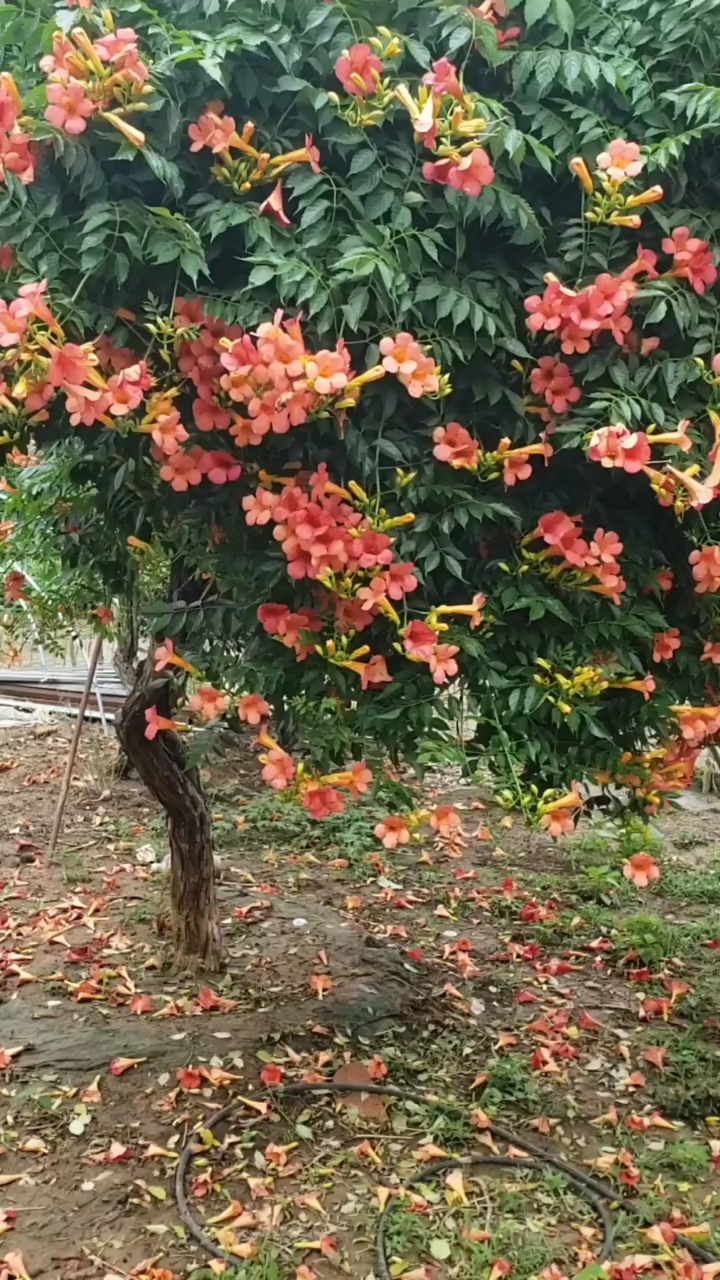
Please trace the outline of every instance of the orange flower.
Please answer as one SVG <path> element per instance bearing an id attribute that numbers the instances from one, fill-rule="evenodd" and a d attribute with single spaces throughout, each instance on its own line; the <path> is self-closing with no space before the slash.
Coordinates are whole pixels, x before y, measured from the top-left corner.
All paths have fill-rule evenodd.
<path id="1" fill-rule="evenodd" d="M 270 715 L 270 706 L 261 695 L 255 694 L 241 696 L 238 703 L 238 712 L 240 720 L 252 725 L 259 725 L 262 719 Z"/>
<path id="2" fill-rule="evenodd" d="M 375 826 L 374 833 L 387 849 L 394 849 L 401 844 L 407 844 L 411 838 L 406 818 L 398 816 L 387 816 Z"/>
<path id="3" fill-rule="evenodd" d="M 222 715 L 228 709 L 230 698 L 210 686 L 202 686 L 188 700 L 188 706 L 204 720 L 211 721 Z"/>
<path id="4" fill-rule="evenodd" d="M 264 766 L 261 772 L 262 780 L 276 790 L 285 790 L 295 777 L 295 766 L 291 757 L 278 746 L 274 746 L 265 754 L 260 757 L 260 761 Z"/>
<path id="5" fill-rule="evenodd" d="M 556 839 L 563 835 L 571 835 L 574 831 L 574 819 L 571 813 L 566 810 L 561 810 L 556 812 L 543 815 L 540 820 L 540 825 L 545 828 L 550 836 L 554 839 Z"/>
<path id="6" fill-rule="evenodd" d="M 668 631 L 655 633 L 654 640 L 653 661 L 658 662 L 664 660 L 670 660 L 673 658 L 675 651 L 681 647 L 681 642 L 678 628 L 670 628 Z"/>
<path id="7" fill-rule="evenodd" d="M 272 217 L 281 227 L 285 228 L 289 227 L 291 223 L 284 210 L 283 199 L 283 190 L 282 179 L 278 181 L 270 194 L 258 207 L 258 214 Z"/>
<path id="8" fill-rule="evenodd" d="M 173 640 L 166 638 L 160 645 L 156 647 L 154 655 L 154 671 L 159 672 L 165 669 L 167 665 L 172 665 L 186 671 L 191 674 L 198 674 L 192 665 L 175 653 Z"/>
<path id="9" fill-rule="evenodd" d="M 159 731 L 187 731 L 187 726 L 166 717 L 162 716 L 157 712 L 157 708 L 154 706 L 145 710 L 146 727 L 144 737 L 149 740 L 154 740 Z"/>
<path id="10" fill-rule="evenodd" d="M 443 805 L 436 808 L 430 815 L 430 826 L 442 836 L 449 836 L 460 827 L 461 823 L 460 817 L 452 805 Z"/>
<path id="11" fill-rule="evenodd" d="M 623 865 L 623 875 L 639 888 L 646 888 L 651 882 L 660 879 L 660 869 L 651 855 L 646 852 L 641 852 L 631 856 Z"/>
<path id="12" fill-rule="evenodd" d="M 114 613 L 111 608 L 104 606 L 99 606 L 94 609 L 90 610 L 90 614 L 98 618 L 103 625 L 110 626 L 114 621 Z"/>

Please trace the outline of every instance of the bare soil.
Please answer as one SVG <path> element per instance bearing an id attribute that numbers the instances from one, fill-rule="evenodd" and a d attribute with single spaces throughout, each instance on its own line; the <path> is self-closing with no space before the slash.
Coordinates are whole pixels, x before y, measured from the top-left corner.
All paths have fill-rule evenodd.
<path id="1" fill-rule="evenodd" d="M 0 1252 L 21 1249 L 31 1280 L 83 1280 L 127 1275 L 149 1258 L 180 1276 L 208 1261 L 182 1229 L 173 1193 L 174 1163 L 195 1124 L 234 1097 L 264 1090 L 259 1075 L 270 1060 L 283 1063 L 286 1079 L 330 1075 L 345 1062 L 382 1056 L 393 1080 L 483 1098 L 469 1089 L 478 1073 L 518 1075 L 500 1090 L 502 1119 L 521 1129 L 534 1114 L 550 1120 L 534 1129 L 578 1162 L 629 1142 L 590 1123 L 614 1101 L 627 1111 L 651 1114 L 656 1070 L 642 1061 L 643 1046 L 659 1043 L 667 1024 L 637 1022 L 638 987 L 621 968 L 618 943 L 611 954 L 553 935 L 553 909 L 543 926 L 543 902 L 561 899 L 571 868 L 566 850 L 486 809 L 476 790 L 449 786 L 440 799 L 460 805 L 467 839 L 454 847 L 431 840 L 379 859 L 371 829 L 333 847 L 288 828 L 284 811 L 248 819 L 257 770 L 242 744 L 218 769 L 204 770 L 213 803 L 221 870 L 219 892 L 228 968 L 204 980 L 172 974 L 167 934 L 167 882 L 141 859 L 167 852 L 163 823 L 137 780 L 114 781 L 115 742 L 90 725 L 85 731 L 60 846 L 52 861 L 45 853 L 71 731 L 62 723 L 0 733 Z M 299 1248 L 289 1219 L 286 1236 L 294 1267 L 304 1261 L 322 1276 L 371 1272 L 375 1186 L 392 1182 L 407 1156 L 400 1127 L 356 1116 L 349 1129 L 326 1101 L 309 1123 L 314 1137 L 299 1142 L 300 1169 L 283 1188 L 295 1205 L 322 1151 L 369 1137 L 380 1152 L 387 1138 L 389 1166 L 326 1175 L 321 1229 L 313 1210 L 300 1206 L 296 1224 L 313 1247 Z M 662 820 L 667 860 L 677 869 L 714 865 L 720 845 L 717 816 L 704 810 Z M 709 1154 L 701 1185 L 704 1219 L 718 1222 L 718 1177 L 709 1158 L 717 1128 L 682 1125 L 676 1131 L 650 1130 L 656 1163 L 666 1142 L 697 1141 Z M 565 1010 L 574 1025 L 582 1012 L 603 1026 L 600 1031 L 536 1035 L 523 1030 L 535 1018 Z M 192 1191 L 200 1220 L 244 1194 L 226 1179 L 207 1203 L 202 1185 Z M 648 908 L 681 921 L 701 916 L 704 904 L 657 898 Z M 712 1010 L 689 1010 L 676 1029 L 706 1024 L 709 1052 L 720 1054 Z M 293 1142 L 301 1106 L 275 1120 L 271 1143 Z M 664 969 L 680 979 L 692 978 L 687 962 L 669 960 Z M 688 1202 L 666 1177 L 667 1208 Z M 549 1043 L 552 1067 L 546 1071 L 532 1053 Z M 195 1087 L 181 1083 L 186 1068 L 206 1071 Z M 338 1253 L 312 1245 L 318 1235 L 335 1239 Z M 140 1060 L 116 1076 L 110 1065 L 120 1058 Z M 540 920 L 519 915 L 527 902 L 539 903 Z M 566 1059 L 558 1052 L 558 1036 L 580 1053 Z M 622 1083 L 641 1067 L 647 1087 Z M 530 961 L 517 950 L 541 938 Z M 328 977 L 329 989 L 318 993 L 317 977 Z M 3 1071 L 2 1049 L 13 1055 Z"/>

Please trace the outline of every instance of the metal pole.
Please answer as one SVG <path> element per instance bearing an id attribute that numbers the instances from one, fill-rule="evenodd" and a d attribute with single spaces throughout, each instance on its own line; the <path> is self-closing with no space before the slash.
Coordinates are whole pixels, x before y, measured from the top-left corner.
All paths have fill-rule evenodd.
<path id="1" fill-rule="evenodd" d="M 102 647 L 102 635 L 98 635 L 92 651 L 86 680 L 78 711 L 59 798 L 54 818 L 48 849 L 49 857 L 54 853 L 62 823 L 85 714 L 91 691 L 96 670 Z"/>
<path id="2" fill-rule="evenodd" d="M 100 679 L 96 671 L 94 682 L 94 692 L 96 700 L 103 731 L 106 737 L 109 733 L 109 730 L 103 702 L 100 684 Z M 101 657 L 103 656 L 101 647 Z"/>

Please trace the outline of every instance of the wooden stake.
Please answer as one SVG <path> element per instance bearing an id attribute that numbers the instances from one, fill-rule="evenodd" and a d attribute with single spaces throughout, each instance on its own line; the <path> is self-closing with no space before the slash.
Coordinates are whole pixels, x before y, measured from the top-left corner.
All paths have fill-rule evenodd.
<path id="1" fill-rule="evenodd" d="M 85 715 L 92 688 L 96 670 L 102 649 L 103 637 L 98 634 L 91 654 L 87 677 L 79 707 L 59 798 L 54 818 L 47 854 L 52 857 L 56 847 L 61 828 Z"/>

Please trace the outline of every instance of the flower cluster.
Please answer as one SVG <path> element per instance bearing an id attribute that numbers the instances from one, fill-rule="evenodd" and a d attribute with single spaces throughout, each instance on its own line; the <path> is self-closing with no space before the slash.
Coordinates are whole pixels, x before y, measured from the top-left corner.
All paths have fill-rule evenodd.
<path id="1" fill-rule="evenodd" d="M 698 466 L 694 464 L 682 471 L 667 462 L 661 468 L 650 466 L 652 446 L 669 445 L 686 452 L 692 449 L 693 443 L 687 432 L 691 422 L 686 419 L 680 421 L 674 431 L 659 433 L 652 426 L 646 431 L 631 431 L 622 422 L 598 429 L 589 438 L 588 457 L 606 468 L 617 468 L 632 474 L 642 471 L 648 478 L 659 503 L 663 506 L 673 506 L 678 515 L 683 515 L 689 508 L 700 509 L 714 499 L 720 480 L 720 416 L 712 410 L 707 410 L 715 431 L 715 445 L 710 454 L 711 470 L 703 480 L 697 478 Z"/>
<path id="2" fill-rule="evenodd" d="M 554 839 L 567 835 L 573 835 L 577 814 L 582 810 L 584 802 L 578 790 L 577 784 L 573 783 L 571 790 L 557 798 L 550 799 L 543 796 L 537 805 L 537 816 L 540 826 Z M 545 794 L 552 796 L 552 792 Z"/>
<path id="3" fill-rule="evenodd" d="M 345 50 L 336 60 L 334 71 L 345 92 L 356 98 L 365 98 L 374 94 L 380 85 L 383 72 L 383 61 L 368 43 L 360 42 Z"/>
<path id="4" fill-rule="evenodd" d="M 192 153 L 208 148 L 218 159 L 211 171 L 216 180 L 229 187 L 238 194 L 245 194 L 257 185 L 274 183 L 273 191 L 258 207 L 258 213 L 272 217 L 283 227 L 290 226 L 290 221 L 284 211 L 281 175 L 295 165 L 308 163 L 316 174 L 320 172 L 320 154 L 310 135 L 306 135 L 304 147 L 274 156 L 252 145 L 255 129 L 254 123 L 248 120 L 238 133 L 235 119 L 224 114 L 224 104 L 218 100 L 207 105 L 199 119 L 188 127 Z"/>
<path id="5" fill-rule="evenodd" d="M 689 748 L 698 749 L 716 736 L 720 731 L 720 706 L 715 705 L 710 707 L 694 706 L 676 706 L 671 708 L 677 718 L 682 739 Z"/>
<path id="6" fill-rule="evenodd" d="M 264 730 L 256 741 L 266 750 L 260 757 L 262 779 L 276 791 L 286 791 L 292 787 L 297 797 L 313 819 L 319 820 L 344 811 L 346 801 L 343 792 L 347 792 L 352 799 L 368 792 L 373 779 L 373 773 L 364 762 L 354 761 L 348 770 L 318 777 L 314 777 L 295 765 L 294 759 Z"/>
<path id="7" fill-rule="evenodd" d="M 525 300 L 525 308 L 528 313 L 527 327 L 533 332 L 544 331 L 557 334 L 564 354 L 586 354 L 603 332 L 609 332 L 620 347 L 626 345 L 632 332 L 632 321 L 626 309 L 639 288 L 638 277 L 643 274 L 649 279 L 684 278 L 700 294 L 717 279 L 717 273 L 707 241 L 691 237 L 687 227 L 675 228 L 671 238 L 663 239 L 662 247 L 665 252 L 673 254 L 673 267 L 663 273 L 657 272 L 657 254 L 650 250 L 640 248 L 634 261 L 617 276 L 606 273 L 599 274 L 592 283 L 577 291 L 564 285 L 550 272 L 544 278 L 546 287 L 542 295 L 533 295 Z"/>
<path id="8" fill-rule="evenodd" d="M 394 337 L 386 336 L 381 339 L 379 347 L 382 358 L 382 366 L 385 371 L 396 375 L 411 397 L 419 399 L 423 396 L 434 397 L 445 394 L 448 380 L 441 377 L 439 368 L 432 357 L 427 355 L 419 344 L 409 333 L 401 332 Z"/>
<path id="9" fill-rule="evenodd" d="M 89 120 L 96 115 L 120 131 L 127 140 L 141 147 L 145 141 L 143 133 L 128 123 L 124 116 L 145 107 L 143 98 L 154 92 L 149 82 L 149 69 L 139 56 L 136 32 L 131 28 L 114 29 L 93 41 L 82 28 L 75 28 L 69 37 L 59 30 L 53 34 L 52 53 L 40 59 L 40 67 L 48 76 L 45 117 L 48 122 L 71 136 L 77 136 L 85 131 Z"/>
<path id="10" fill-rule="evenodd" d="M 363 691 L 392 682 L 384 655 L 372 654 L 368 644 L 352 650 L 350 641 L 381 615 L 394 625 L 400 638 L 394 647 L 413 661 L 427 664 L 434 683 L 440 685 L 458 674 L 457 647 L 440 640 L 449 625 L 442 619 L 450 614 L 469 618 L 472 630 L 483 621 L 484 596 L 478 594 L 469 605 L 438 606 L 423 620 L 416 620 L 403 627 L 396 608 L 418 585 L 413 563 L 395 561 L 391 530 L 413 522 L 412 513 L 391 518 L 352 480 L 345 489 L 330 481 L 325 463 L 314 474 L 272 478 L 280 487 L 280 493 L 262 486 L 242 500 L 248 523 L 262 525 L 274 521 L 274 537 L 280 541 L 288 561 L 288 575 L 294 580 L 316 582 L 318 606 L 293 609 L 284 604 L 266 603 L 258 608 L 258 619 L 266 632 L 295 652 L 299 662 L 313 653 L 360 676 Z M 325 614 L 335 637 L 322 642 L 313 638 L 325 630 Z"/>
<path id="11" fill-rule="evenodd" d="M 342 108 L 339 95 L 331 91 L 328 96 L 338 109 L 340 116 L 353 126 L 365 128 L 381 124 L 388 108 L 393 103 L 393 91 L 388 80 L 382 78 L 386 69 L 385 63 L 395 58 L 402 50 L 401 40 L 385 27 L 376 27 L 377 34 L 344 50 L 337 59 L 334 67 L 335 75 L 344 90 L 350 97 L 350 103 Z"/>
<path id="12" fill-rule="evenodd" d="M 367 792 L 373 780 L 372 771 L 362 762 L 353 762 L 348 770 L 316 778 L 304 769 L 297 766 L 291 757 L 263 727 L 256 742 L 265 750 L 260 757 L 262 780 L 278 792 L 292 788 L 312 818 L 318 820 L 343 811 L 345 803 L 344 791 L 354 798 Z M 238 699 L 208 684 L 199 683 L 187 699 L 186 708 L 203 726 L 227 715 L 232 708 L 236 710 L 240 720 L 251 726 L 260 726 L 271 713 L 271 707 L 260 694 L 243 694 Z M 159 672 L 170 666 L 178 668 L 200 681 L 200 673 L 188 661 L 177 654 L 172 639 L 165 639 L 154 650 L 154 668 Z M 155 705 L 145 711 L 145 737 L 152 742 L 161 731 L 189 732 L 191 725 L 159 714 Z M 286 639 L 290 634 L 290 628 L 282 614 L 283 606 L 265 606 L 265 617 L 269 621 L 275 609 L 276 629 Z M 313 620 L 301 612 L 297 617 L 297 627 L 312 629 Z"/>
<path id="13" fill-rule="evenodd" d="M 0 181 L 4 181 L 7 173 L 11 173 L 27 186 L 34 181 L 37 149 L 31 141 L 30 136 L 18 127 L 18 120 L 22 110 L 22 100 L 12 75 L 3 71 L 0 75 Z"/>
<path id="14" fill-rule="evenodd" d="M 487 131 L 487 124 L 476 96 L 464 90 L 454 64 L 445 56 L 433 62 L 431 71 L 426 73 L 415 98 L 405 84 L 398 85 L 394 92 L 396 98 L 409 114 L 417 141 L 436 154 L 437 159 L 423 163 L 423 175 L 428 181 L 447 186 L 470 197 L 478 197 L 484 188 L 494 182 L 495 172 L 487 152 L 477 139 Z"/>
<path id="15" fill-rule="evenodd" d="M 584 213 L 585 219 L 594 224 L 604 224 L 636 229 L 641 226 L 642 218 L 635 210 L 661 200 L 664 195 L 663 187 L 656 185 L 641 192 L 628 195 L 621 189 L 625 184 L 639 177 L 645 166 L 639 145 L 621 138 L 611 141 L 606 150 L 597 155 L 595 173 L 599 180 L 599 191 L 595 187 L 595 182 L 584 159 L 578 156 L 570 161 L 570 169 L 580 181 L 586 193 L 592 200 L 591 208 Z"/>
<path id="16" fill-rule="evenodd" d="M 616 606 L 621 603 L 620 597 L 626 586 L 617 557 L 623 550 L 623 545 L 615 532 L 598 528 L 589 541 L 582 536 L 581 517 L 568 515 L 558 510 L 541 517 L 535 530 L 523 540 L 524 545 L 540 537 L 546 543 L 546 550 L 529 555 L 530 559 L 539 564 L 548 564 L 554 559 L 559 559 L 559 563 L 552 566 L 548 575 L 552 579 L 562 578 L 570 585 L 577 585 L 581 590 L 609 597 Z"/>
<path id="17" fill-rule="evenodd" d="M 15 299 L 9 303 L 0 299 L 0 349 L 4 352 L 0 366 L 0 405 L 11 414 L 17 413 L 17 400 L 23 404 L 32 421 L 40 421 L 47 418 L 46 404 L 59 392 L 65 393 L 68 412 L 73 416 L 80 401 L 84 404 L 92 401 L 98 404 L 99 413 L 92 416 L 92 422 L 104 412 L 105 404 L 100 402 L 101 393 L 93 385 L 98 360 L 91 344 L 65 343 L 63 331 L 49 308 L 45 297 L 47 280 L 21 286 Z"/>
<path id="18" fill-rule="evenodd" d="M 643 805 L 645 812 L 652 815 L 658 812 L 663 804 L 666 808 L 669 803 L 665 796 L 685 790 L 691 784 L 699 748 L 681 735 L 662 745 L 641 754 L 623 753 L 614 770 L 598 774 L 596 780 L 601 785 L 611 784 L 630 791 Z"/>
<path id="19" fill-rule="evenodd" d="M 404 516 L 390 519 L 381 511 L 377 520 L 370 517 L 366 495 L 356 485 L 354 493 L 331 482 L 324 463 L 313 474 L 280 481 L 280 493 L 260 485 L 254 494 L 242 498 L 248 524 L 275 523 L 274 536 L 280 543 L 288 561 L 288 574 L 295 581 L 306 579 L 320 583 L 332 594 L 338 627 L 342 630 L 362 631 L 378 613 L 395 616 L 393 601 L 399 602 L 418 586 L 412 563 L 394 561 L 393 540 L 387 530 L 409 522 Z M 305 611 L 314 623 L 296 628 L 291 620 L 296 616 L 282 606 L 262 605 L 258 619 L 270 634 L 278 635 L 288 647 L 297 647 L 299 630 L 319 630 L 311 611 Z"/>
<path id="20" fill-rule="evenodd" d="M 390 367 L 389 359 L 357 376 L 350 367 L 350 354 L 341 338 L 332 350 L 308 351 L 299 320 L 283 320 L 281 311 L 251 334 L 206 314 L 197 300 L 179 299 L 175 303 L 174 324 L 177 331 L 176 353 L 178 369 L 194 385 L 193 419 L 199 432 L 227 431 L 238 446 L 258 445 L 268 433 L 283 435 L 319 413 L 343 415 L 345 410 L 355 406 L 364 385 L 383 378 Z M 404 351 L 406 358 L 396 370 L 411 395 L 445 394 L 446 381 L 409 335 L 397 335 L 407 341 Z M 382 339 L 385 352 L 397 346 L 398 339 Z M 171 440 L 174 432 L 168 427 L 167 434 Z M 177 443 L 169 451 L 177 454 Z"/>
<path id="21" fill-rule="evenodd" d="M 545 276 L 546 287 L 543 295 L 532 295 L 525 300 L 525 308 L 528 313 L 527 326 L 533 332 L 544 331 L 557 334 L 564 354 L 585 354 L 602 333 L 609 332 L 620 346 L 624 345 L 633 325 L 627 309 L 639 286 L 636 277 L 642 273 L 656 279 L 658 273 L 655 269 L 656 256 L 652 251 L 640 250 L 634 262 L 616 277 L 606 272 L 599 274 L 592 283 L 577 291 L 564 285 L 551 272 Z"/>
<path id="22" fill-rule="evenodd" d="M 511 488 L 519 481 L 528 480 L 532 474 L 532 467 L 529 459 L 534 456 L 541 456 L 547 461 L 553 455 L 553 448 L 545 438 L 538 443 L 513 447 L 509 437 L 503 437 L 494 451 L 487 451 L 458 423 L 452 422 L 435 430 L 433 436 L 435 444 L 433 454 L 439 461 L 447 463 L 455 470 L 464 469 L 480 474 L 486 478 L 493 479 L 502 473 L 503 482 Z"/>

